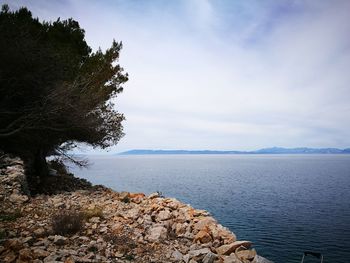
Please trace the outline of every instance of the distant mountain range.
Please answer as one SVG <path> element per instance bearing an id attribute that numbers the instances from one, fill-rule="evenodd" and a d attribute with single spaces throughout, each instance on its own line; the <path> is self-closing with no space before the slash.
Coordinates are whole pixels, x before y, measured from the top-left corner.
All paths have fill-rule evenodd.
<path id="1" fill-rule="evenodd" d="M 174 154 L 178 155 L 189 154 L 350 154 L 350 148 L 343 149 L 333 148 L 308 148 L 304 147 L 296 148 L 289 148 L 274 147 L 270 148 L 266 148 L 254 151 L 227 151 L 205 150 L 160 150 L 138 149 L 132 150 L 119 153 L 121 155 L 163 155 Z"/>

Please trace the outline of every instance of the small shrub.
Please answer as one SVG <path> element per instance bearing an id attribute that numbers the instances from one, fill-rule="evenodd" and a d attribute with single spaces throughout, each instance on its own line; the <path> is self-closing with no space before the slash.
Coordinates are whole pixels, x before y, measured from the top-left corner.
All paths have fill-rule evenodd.
<path id="1" fill-rule="evenodd" d="M 121 201 L 125 203 L 130 203 L 130 199 L 127 195 L 126 197 L 124 197 Z"/>
<path id="2" fill-rule="evenodd" d="M 104 214 L 103 216 L 103 209 L 99 207 L 95 207 L 95 208 L 85 210 L 83 213 L 84 214 L 84 218 L 87 220 L 93 217 L 96 217 L 103 218 Z"/>
<path id="3" fill-rule="evenodd" d="M 165 197 L 161 191 L 156 191 L 156 192 L 160 198 L 165 198 Z"/>
<path id="4" fill-rule="evenodd" d="M 90 252 L 96 253 L 97 251 L 98 253 L 98 247 L 94 245 L 90 246 L 89 246 L 87 250 Z"/>
<path id="5" fill-rule="evenodd" d="M 16 221 L 18 217 L 19 218 L 22 217 L 22 214 L 20 210 L 15 210 L 14 212 L 10 213 L 1 213 L 0 216 L 0 222 L 3 221 Z"/>
<path id="6" fill-rule="evenodd" d="M 67 211 L 62 211 L 56 214 L 52 217 L 52 227 L 54 234 L 65 235 L 75 234 L 81 230 L 82 230 L 83 226 L 83 218 L 84 218 L 82 213 L 70 210 L 65 210 Z"/>
<path id="7" fill-rule="evenodd" d="M 134 260 L 134 256 L 131 254 L 127 254 L 125 257 L 126 260 L 130 261 Z"/>
<path id="8" fill-rule="evenodd" d="M 7 238 L 6 237 L 6 231 L 4 229 L 0 229 L 0 240 Z"/>
<path id="9" fill-rule="evenodd" d="M 62 160 L 58 159 L 54 159 L 49 162 L 49 167 L 52 169 L 56 170 L 58 174 L 62 175 L 66 175 L 69 174 L 69 173 L 66 166 L 65 165 Z"/>

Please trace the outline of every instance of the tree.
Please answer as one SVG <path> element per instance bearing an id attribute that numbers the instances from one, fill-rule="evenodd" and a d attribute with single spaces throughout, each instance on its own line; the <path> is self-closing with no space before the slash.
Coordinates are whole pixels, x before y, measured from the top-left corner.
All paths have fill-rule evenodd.
<path id="1" fill-rule="evenodd" d="M 40 22 L 37 18 L 33 18 L 31 13 L 26 7 L 13 12 L 4 4 L 0 13 L 0 150 L 20 156 L 24 161 L 27 168 L 29 177 L 37 176 L 42 179 L 46 177 L 48 171 L 46 161 L 46 157 L 53 154 L 63 154 L 78 143 L 86 143 L 95 147 L 105 148 L 117 143 L 122 135 L 122 123 L 124 116 L 116 111 L 112 100 L 123 90 L 122 85 L 128 80 L 128 76 L 118 63 L 119 54 L 123 44 L 113 41 L 112 46 L 104 52 L 100 50 L 93 52 L 85 41 L 84 30 L 80 28 L 79 23 L 73 19 L 63 20 L 58 19 L 53 22 Z"/>

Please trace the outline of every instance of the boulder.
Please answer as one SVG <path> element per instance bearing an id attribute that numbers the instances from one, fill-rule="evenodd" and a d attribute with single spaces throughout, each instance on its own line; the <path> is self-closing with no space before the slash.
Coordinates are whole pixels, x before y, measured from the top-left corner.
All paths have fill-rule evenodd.
<path id="1" fill-rule="evenodd" d="M 181 220 L 188 221 L 188 222 L 192 220 L 194 217 L 195 210 L 191 207 L 187 206 L 185 207 L 181 207 L 179 210 L 180 216 L 179 214 L 179 219 Z"/>
<path id="2" fill-rule="evenodd" d="M 211 225 L 215 224 L 217 222 L 211 217 L 206 217 L 202 218 L 194 224 L 193 228 L 196 232 L 201 230 L 205 228 L 210 226 Z"/>
<path id="3" fill-rule="evenodd" d="M 60 246 L 64 245 L 66 242 L 67 238 L 59 235 L 55 235 L 54 238 L 53 243 Z"/>
<path id="4" fill-rule="evenodd" d="M 157 218 L 159 220 L 157 221 L 162 221 L 167 220 L 171 218 L 171 212 L 167 209 L 160 211 Z"/>
<path id="5" fill-rule="evenodd" d="M 251 245 L 252 243 L 249 241 L 236 241 L 230 244 L 224 245 L 223 245 L 217 248 L 216 247 L 216 252 L 221 255 L 229 255 L 234 252 L 235 252 L 236 249 L 241 246 L 245 247 L 247 250 Z"/>
<path id="6" fill-rule="evenodd" d="M 31 244 L 33 242 L 34 238 L 31 236 L 29 236 L 23 239 L 22 240 L 23 243 L 27 243 Z"/>
<path id="7" fill-rule="evenodd" d="M 177 250 L 176 250 L 172 253 L 172 256 L 177 262 L 181 262 L 183 258 L 183 254 Z"/>
<path id="8" fill-rule="evenodd" d="M 45 236 L 46 232 L 44 228 L 40 228 L 36 229 L 33 233 L 34 233 L 36 237 L 41 237 Z"/>
<path id="9" fill-rule="evenodd" d="M 214 240 L 222 240 L 224 244 L 228 244 L 232 243 L 236 241 L 236 237 L 235 234 L 230 231 L 226 228 L 219 224 L 212 224 L 208 225 L 209 228 L 211 233 Z"/>
<path id="10" fill-rule="evenodd" d="M 249 260 L 249 261 L 253 260 L 256 255 L 257 255 L 255 250 L 254 249 L 252 250 L 244 250 L 238 251 L 236 252 L 236 256 L 241 260 Z"/>
<path id="11" fill-rule="evenodd" d="M 190 259 L 190 255 L 188 254 L 187 254 L 183 256 L 183 261 L 186 263 L 188 263 Z"/>
<path id="12" fill-rule="evenodd" d="M 129 193 L 129 197 L 133 199 L 134 198 L 144 198 L 145 196 L 145 194 L 141 193 Z"/>
<path id="13" fill-rule="evenodd" d="M 140 211 L 138 208 L 133 208 L 131 209 L 127 212 L 126 217 L 131 219 L 135 220 L 139 217 Z"/>
<path id="14" fill-rule="evenodd" d="M 202 263 L 213 263 L 215 259 L 216 260 L 217 259 L 217 255 L 211 252 L 209 252 L 209 254 L 208 252 L 204 258 L 203 257 Z"/>
<path id="15" fill-rule="evenodd" d="M 155 226 L 149 230 L 149 234 L 146 238 L 148 241 L 153 242 L 158 242 L 166 239 L 167 237 L 167 229 L 165 227 L 161 226 Z"/>
<path id="16" fill-rule="evenodd" d="M 180 236 L 186 233 L 186 232 L 188 225 L 187 223 L 176 223 L 175 228 L 175 232 L 177 236 Z"/>
<path id="17" fill-rule="evenodd" d="M 129 196 L 132 202 L 137 203 L 135 204 L 140 204 L 145 197 L 146 196 L 142 193 L 130 193 Z"/>
<path id="18" fill-rule="evenodd" d="M 157 192 L 153 193 L 152 193 L 147 197 L 150 199 L 156 198 L 159 197 L 159 193 Z"/>
<path id="19" fill-rule="evenodd" d="M 129 199 L 129 192 L 122 192 L 120 193 L 119 194 L 119 200 L 123 202 L 127 202 Z"/>
<path id="20" fill-rule="evenodd" d="M 261 256 L 257 255 L 256 255 L 253 260 L 252 263 L 273 263 L 273 261 L 271 261 Z"/>
<path id="21" fill-rule="evenodd" d="M 108 229 L 105 225 L 104 227 L 100 228 L 99 232 L 102 233 L 104 233 L 108 231 Z"/>
<path id="22" fill-rule="evenodd" d="M 224 259 L 223 263 L 241 263 L 241 262 L 234 253 L 228 256 L 225 256 Z"/>
<path id="23" fill-rule="evenodd" d="M 178 209 L 181 204 L 179 201 L 173 198 L 168 198 L 164 201 L 166 202 L 166 206 L 172 210 L 174 210 Z"/>
<path id="24" fill-rule="evenodd" d="M 197 257 L 201 255 L 205 255 L 209 253 L 210 252 L 212 252 L 207 248 L 201 248 L 203 249 L 192 250 L 188 252 L 190 253 L 188 253 L 190 258 L 195 257 Z"/>
<path id="25" fill-rule="evenodd" d="M 207 243 L 212 241 L 212 237 L 211 236 L 207 231 L 208 230 L 204 229 L 200 231 L 195 235 L 194 242 L 198 242 L 199 241 L 201 243 Z"/>
<path id="26" fill-rule="evenodd" d="M 24 195 L 20 195 L 15 193 L 13 195 L 12 193 L 9 197 L 9 201 L 13 203 L 23 203 L 27 201 L 28 201 L 29 197 L 28 199 L 28 196 Z"/>

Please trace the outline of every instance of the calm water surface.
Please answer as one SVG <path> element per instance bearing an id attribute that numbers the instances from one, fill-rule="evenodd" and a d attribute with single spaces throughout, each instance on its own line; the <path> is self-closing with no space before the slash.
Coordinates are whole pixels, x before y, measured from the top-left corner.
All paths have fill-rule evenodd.
<path id="1" fill-rule="evenodd" d="M 165 196 L 174 197 L 197 208 L 208 210 L 219 222 L 234 232 L 238 238 L 253 241 L 258 253 L 276 262 L 300 262 L 303 250 L 321 251 L 325 257 L 325 262 L 340 263 L 350 262 L 350 155 L 169 155 L 157 156 L 149 155 L 147 156 L 135 156 L 89 157 L 92 166 L 87 170 L 71 169 L 75 174 L 97 184 L 104 184 L 118 191 L 144 192 L 148 194 L 160 190 Z M 310 259 L 308 262 L 319 262 Z"/>

